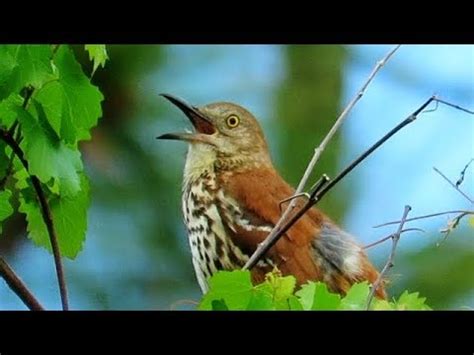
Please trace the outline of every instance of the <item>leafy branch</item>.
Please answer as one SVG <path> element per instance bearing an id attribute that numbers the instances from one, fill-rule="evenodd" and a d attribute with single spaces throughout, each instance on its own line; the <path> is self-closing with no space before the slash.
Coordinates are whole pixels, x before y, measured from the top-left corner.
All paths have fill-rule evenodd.
<path id="1" fill-rule="evenodd" d="M 0 70 L 0 166 L 4 175 L 0 181 L 0 220 L 4 220 L 14 212 L 10 200 L 12 187 L 18 191 L 19 212 L 26 214 L 28 236 L 38 245 L 50 250 L 53 254 L 63 310 L 69 310 L 65 277 L 61 257 L 74 258 L 81 249 L 85 237 L 89 199 L 88 180 L 84 173 L 78 142 L 90 138 L 90 132 L 102 114 L 101 103 L 103 96 L 84 73 L 69 45 L 53 45 L 0 45 L 0 56 L 2 63 Z M 24 301 L 28 300 L 27 307 L 38 309 L 26 287 L 21 287 L 12 270 L 3 262 L 0 272 L 14 292 Z M 99 64 L 103 67 L 108 57 L 104 44 L 87 47 L 96 70 Z M 16 184 L 6 187 L 9 176 L 15 176 Z"/>
<path id="2" fill-rule="evenodd" d="M 55 266 L 59 287 L 62 306 L 63 310 L 68 310 L 69 306 L 68 305 L 67 290 L 59 246 L 57 234 L 55 229 L 51 211 L 44 192 L 38 177 L 29 173 L 28 161 L 25 159 L 24 154 L 18 143 L 15 140 L 8 131 L 0 128 L 0 138 L 11 148 L 13 152 L 18 158 L 30 176 L 31 182 L 37 195 L 39 203 L 41 208 L 41 212 L 44 222 L 46 225 L 52 248 Z"/>

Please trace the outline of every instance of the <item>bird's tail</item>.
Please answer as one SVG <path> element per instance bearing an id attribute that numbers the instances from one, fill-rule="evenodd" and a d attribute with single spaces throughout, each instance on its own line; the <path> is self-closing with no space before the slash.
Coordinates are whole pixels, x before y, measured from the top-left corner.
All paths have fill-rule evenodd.
<path id="1" fill-rule="evenodd" d="M 323 222 L 321 231 L 317 238 L 314 239 L 312 245 L 316 260 L 318 261 L 324 280 L 333 291 L 344 294 L 349 290 L 352 285 L 357 282 L 367 281 L 373 285 L 378 278 L 379 274 L 375 268 L 370 262 L 364 250 L 358 245 L 353 236 L 344 231 L 331 221 L 327 220 Z M 378 287 L 375 294 L 377 298 L 386 299 L 385 284 L 383 280 Z"/>

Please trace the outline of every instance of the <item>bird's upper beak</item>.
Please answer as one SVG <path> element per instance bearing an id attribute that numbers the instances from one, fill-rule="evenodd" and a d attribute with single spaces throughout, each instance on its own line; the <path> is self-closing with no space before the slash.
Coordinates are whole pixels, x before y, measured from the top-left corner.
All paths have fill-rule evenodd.
<path id="1" fill-rule="evenodd" d="M 190 105 L 183 100 L 171 95 L 167 94 L 159 94 L 168 100 L 175 105 L 186 115 L 193 125 L 196 131 L 195 133 L 169 133 L 158 136 L 157 139 L 181 140 L 192 141 L 200 141 L 204 142 L 207 141 L 206 136 L 210 136 L 216 132 L 216 130 L 214 126 L 207 117 L 200 112 L 196 107 Z"/>

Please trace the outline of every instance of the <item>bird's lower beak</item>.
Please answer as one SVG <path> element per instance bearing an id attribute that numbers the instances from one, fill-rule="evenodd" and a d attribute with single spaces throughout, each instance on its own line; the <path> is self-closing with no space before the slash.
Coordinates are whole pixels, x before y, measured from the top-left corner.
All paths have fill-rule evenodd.
<path id="1" fill-rule="evenodd" d="M 192 141 L 201 141 L 206 140 L 206 135 L 210 135 L 215 134 L 216 130 L 213 124 L 203 114 L 199 112 L 197 108 L 190 105 L 184 101 L 174 96 L 167 94 L 159 94 L 171 102 L 175 105 L 186 115 L 193 125 L 197 133 L 168 133 L 157 137 L 157 139 L 179 140 Z"/>

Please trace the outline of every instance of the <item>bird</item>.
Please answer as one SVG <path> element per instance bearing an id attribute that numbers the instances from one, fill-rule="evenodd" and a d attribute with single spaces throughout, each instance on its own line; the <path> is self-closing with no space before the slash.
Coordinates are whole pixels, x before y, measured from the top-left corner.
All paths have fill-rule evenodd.
<path id="1" fill-rule="evenodd" d="M 193 131 L 161 134 L 157 139 L 183 141 L 189 143 L 184 168 L 182 191 L 182 210 L 192 256 L 192 262 L 198 283 L 203 293 L 209 291 L 209 278 L 219 270 L 240 270 L 268 235 L 281 216 L 280 202 L 294 194 L 295 190 L 281 176 L 273 165 L 264 133 L 255 116 L 242 106 L 229 102 L 217 102 L 198 107 L 189 104 L 181 98 L 168 94 L 160 94 L 183 112 L 193 125 Z M 380 275 L 354 237 L 340 227 L 319 209 L 312 207 L 296 222 L 258 262 L 251 270 L 251 278 L 254 285 L 263 282 L 267 273 L 276 269 L 283 275 L 294 275 L 298 287 L 310 281 L 320 281 L 325 283 L 330 291 L 344 296 L 354 283 L 366 281 L 373 285 Z M 377 298 L 386 299 L 385 285 L 381 284 L 374 293 Z M 297 207 L 301 207 L 303 202 L 298 200 Z"/>

